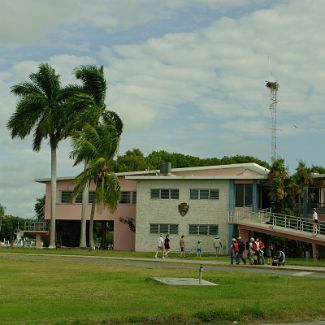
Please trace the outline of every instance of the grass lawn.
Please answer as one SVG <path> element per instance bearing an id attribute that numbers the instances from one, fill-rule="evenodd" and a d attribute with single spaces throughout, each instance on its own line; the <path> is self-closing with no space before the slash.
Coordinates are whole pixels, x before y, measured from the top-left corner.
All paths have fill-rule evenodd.
<path id="1" fill-rule="evenodd" d="M 179 277 L 197 277 L 197 270 L 174 268 L 155 268 L 139 266 L 126 266 L 74 261 L 66 261 L 27 259 L 18 260 L 5 257 L 0 259 L 0 293 L 0 324 L 7 324 L 166 324 L 231 324 L 236 320 L 244 324 L 325 319 L 325 306 L 324 299 L 325 281 L 321 279 L 282 276 L 215 271 L 204 271 L 204 278 L 221 285 L 214 287 L 199 287 L 169 286 L 157 283 L 150 278 L 154 276 Z"/>

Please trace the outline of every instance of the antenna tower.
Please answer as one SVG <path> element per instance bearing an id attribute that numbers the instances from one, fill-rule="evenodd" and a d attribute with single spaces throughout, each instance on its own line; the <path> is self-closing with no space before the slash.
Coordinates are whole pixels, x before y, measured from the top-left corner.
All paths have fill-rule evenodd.
<path id="1" fill-rule="evenodd" d="M 279 83 L 275 81 L 266 81 L 266 87 L 270 89 L 270 104 L 269 108 L 271 113 L 271 121 L 272 119 L 271 126 L 271 161 L 272 163 L 277 160 L 277 156 L 276 137 L 276 129 L 277 131 L 276 125 L 277 121 L 276 117 L 277 111 L 277 105 L 278 101 L 277 98 L 277 94 L 279 87 Z"/>

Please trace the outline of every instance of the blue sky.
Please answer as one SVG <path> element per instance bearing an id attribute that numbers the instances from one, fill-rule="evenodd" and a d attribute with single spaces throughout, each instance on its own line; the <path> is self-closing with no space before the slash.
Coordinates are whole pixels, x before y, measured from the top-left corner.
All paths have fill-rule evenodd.
<path id="1" fill-rule="evenodd" d="M 121 140 L 120 153 L 133 148 L 139 148 L 146 154 L 160 149 L 203 157 L 221 157 L 225 155 L 251 155 L 270 162 L 271 151 L 271 118 L 269 108 L 269 93 L 264 80 L 277 80 L 280 84 L 277 114 L 277 143 L 278 155 L 285 159 L 290 171 L 294 171 L 298 161 L 302 160 L 309 165 L 325 166 L 325 153 L 322 149 L 325 127 L 324 102 L 325 54 L 323 13 L 325 9 L 325 2 L 321 0 L 293 0 L 281 1 L 247 0 L 64 0 L 59 1 L 41 0 L 1 0 L 0 20 L 0 203 L 5 206 L 7 213 L 31 218 L 36 199 L 44 193 L 44 186 L 33 182 L 35 178 L 50 177 L 49 147 L 45 141 L 39 153 L 33 152 L 31 138 L 12 140 L 5 124 L 15 110 L 16 100 L 10 93 L 10 86 L 28 79 L 29 74 L 36 71 L 40 62 L 49 62 L 62 77 L 63 84 L 74 82 L 72 71 L 76 66 L 90 64 L 103 65 L 109 85 L 106 105 L 121 115 L 126 126 Z M 58 176 L 76 175 L 79 171 L 69 158 L 70 142 L 66 141 L 60 144 L 58 155 Z"/>

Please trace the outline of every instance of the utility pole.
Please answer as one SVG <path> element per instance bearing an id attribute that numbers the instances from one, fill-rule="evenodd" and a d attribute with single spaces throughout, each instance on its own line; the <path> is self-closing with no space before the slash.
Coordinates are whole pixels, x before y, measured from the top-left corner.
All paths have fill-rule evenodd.
<path id="1" fill-rule="evenodd" d="M 277 105 L 278 101 L 277 98 L 277 94 L 279 87 L 279 83 L 275 81 L 266 81 L 266 87 L 270 89 L 270 103 L 269 107 L 271 114 L 271 163 L 274 163 L 277 159 L 277 147 L 276 142 L 277 138 L 276 134 L 277 126 Z"/>

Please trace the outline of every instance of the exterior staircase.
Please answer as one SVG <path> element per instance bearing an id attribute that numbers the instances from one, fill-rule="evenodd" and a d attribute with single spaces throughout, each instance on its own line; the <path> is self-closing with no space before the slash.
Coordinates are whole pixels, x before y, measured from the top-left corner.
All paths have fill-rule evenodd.
<path id="1" fill-rule="evenodd" d="M 286 238 L 311 243 L 315 245 L 325 246 L 325 222 L 320 221 L 317 226 L 317 234 L 314 234 L 313 229 L 313 221 L 311 220 L 288 215 L 272 213 L 269 209 L 265 209 L 254 212 L 250 209 L 236 209 L 228 212 L 228 223 L 237 225 L 239 229 L 259 232 L 274 236 Z"/>

